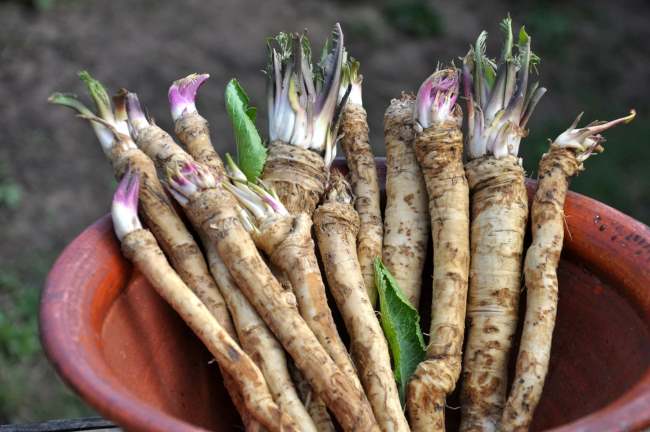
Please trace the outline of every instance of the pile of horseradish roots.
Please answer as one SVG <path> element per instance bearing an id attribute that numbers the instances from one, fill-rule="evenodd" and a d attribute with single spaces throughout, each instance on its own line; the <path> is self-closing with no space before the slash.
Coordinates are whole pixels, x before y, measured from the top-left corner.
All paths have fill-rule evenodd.
<path id="1" fill-rule="evenodd" d="M 405 92 L 393 99 L 385 111 L 386 203 L 382 213 L 377 167 L 369 143 L 359 62 L 347 53 L 341 28 L 337 23 L 320 56 L 315 56 L 305 34 L 281 33 L 268 41 L 268 139 L 262 140 L 255 126 L 256 112 L 238 81 L 230 80 L 225 91 L 226 108 L 234 129 L 237 161 L 226 154 L 223 160 L 212 146 L 208 122 L 196 109 L 196 94 L 209 75 L 196 73 L 173 82 L 168 93 L 174 128 L 173 135 L 157 126 L 145 112 L 136 94 L 122 89 L 111 99 L 103 86 L 86 72 L 79 73 L 96 108 L 90 110 L 72 94 L 53 93 L 49 101 L 72 108 L 91 124 L 119 182 L 112 205 L 113 226 L 123 252 L 188 325 L 216 359 L 227 390 L 247 430 L 288 431 L 350 431 L 444 431 L 446 399 L 460 382 L 461 430 L 527 430 L 541 395 L 547 370 L 558 297 L 557 267 L 563 242 L 563 209 L 569 179 L 579 173 L 589 155 L 602 151 L 602 131 L 633 118 L 634 112 L 621 119 L 578 127 L 579 117 L 553 141 L 539 163 L 537 192 L 530 208 L 532 245 L 523 251 L 529 208 L 519 147 L 530 117 L 546 90 L 530 79 L 539 58 L 531 52 L 531 39 L 523 27 L 514 35 L 508 17 L 500 24 L 505 38 L 497 61 L 486 56 L 486 31 L 480 34 L 457 70 L 454 64 L 436 69 L 414 94 Z M 433 250 L 430 324 L 426 342 L 419 323 L 420 297 L 429 240 Z M 512 387 L 507 389 L 507 367 L 517 322 L 522 276 L 527 292 L 526 312 Z M 331 167 L 339 143 L 347 163 L 347 174 Z M 337 329 L 332 309 L 337 308 L 342 322 Z"/>

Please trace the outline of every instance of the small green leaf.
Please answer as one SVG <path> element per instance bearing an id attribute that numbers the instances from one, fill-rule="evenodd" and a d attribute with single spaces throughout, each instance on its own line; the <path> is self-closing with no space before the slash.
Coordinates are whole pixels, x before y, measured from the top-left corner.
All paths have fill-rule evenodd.
<path id="1" fill-rule="evenodd" d="M 420 318 L 417 310 L 410 303 L 391 274 L 378 257 L 374 260 L 375 282 L 379 294 L 381 317 L 381 323 L 392 354 L 395 378 L 398 384 L 402 405 L 404 405 L 406 388 L 409 380 L 419 363 L 425 359 L 426 349 L 422 332 L 419 324 Z"/>
<path id="2" fill-rule="evenodd" d="M 512 21 L 509 14 L 500 24 L 501 29 L 504 34 L 505 39 L 503 44 L 501 60 L 504 63 L 508 62 L 511 58 L 512 54 L 513 40 L 512 25 Z"/>
<path id="3" fill-rule="evenodd" d="M 530 38 L 528 34 L 525 29 L 525 26 L 520 27 L 519 38 L 518 44 L 521 46 L 525 46 L 528 42 Z"/>
<path id="4" fill-rule="evenodd" d="M 519 32 L 517 48 L 518 48 L 518 58 L 519 64 L 521 68 L 529 68 L 534 71 L 536 71 L 536 67 L 541 61 L 540 57 L 531 51 L 531 38 L 527 32 L 524 26 L 522 26 Z"/>
<path id="5" fill-rule="evenodd" d="M 246 93 L 236 79 L 231 79 L 226 87 L 225 94 L 226 109 L 231 120 L 233 127 L 237 149 L 238 163 L 239 166 L 249 180 L 253 182 L 258 178 L 261 173 L 265 163 L 267 154 L 267 149 L 263 144 L 255 125 L 256 115 L 256 108 L 249 106 L 249 99 Z"/>
<path id="6" fill-rule="evenodd" d="M 104 86 L 99 81 L 94 78 L 86 71 L 80 71 L 78 74 L 79 78 L 83 81 L 87 88 L 88 92 L 93 100 L 100 118 L 109 121 L 114 121 L 114 115 L 110 98 Z"/>
<path id="7" fill-rule="evenodd" d="M 57 92 L 50 95 L 47 102 L 51 103 L 64 106 L 71 108 L 84 115 L 91 115 L 94 113 L 81 102 L 78 100 L 76 95 L 69 93 L 63 93 Z"/>

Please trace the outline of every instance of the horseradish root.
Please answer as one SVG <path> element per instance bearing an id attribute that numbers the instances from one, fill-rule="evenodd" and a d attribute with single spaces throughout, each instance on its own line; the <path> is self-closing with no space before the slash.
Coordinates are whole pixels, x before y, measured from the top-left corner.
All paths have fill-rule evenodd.
<path id="1" fill-rule="evenodd" d="M 433 276 L 431 314 L 427 359 L 419 364 L 409 384 L 407 404 L 411 426 L 414 431 L 445 431 L 445 399 L 454 389 L 461 371 L 462 349 L 464 335 L 469 263 L 469 190 L 463 166 L 463 141 L 460 127 L 462 123 L 462 112 L 456 102 L 459 91 L 459 75 L 456 69 L 451 68 L 437 71 L 424 82 L 418 91 L 414 113 L 414 120 L 416 129 L 415 152 L 427 187 L 433 249 Z"/>
<path id="2" fill-rule="evenodd" d="M 232 160 L 227 158 L 227 168 L 234 185 L 224 183 L 245 207 L 252 212 L 256 220 L 257 229 L 253 231 L 253 238 L 256 244 L 269 258 L 272 263 L 287 276 L 298 303 L 298 308 L 302 317 L 339 368 L 359 390 L 363 391 L 356 372 L 346 348 L 339 335 L 328 303 L 325 288 L 315 252 L 315 246 L 311 237 L 312 219 L 305 213 L 290 215 L 273 190 L 267 190 L 262 186 L 243 181 L 245 177 Z"/>
<path id="3" fill-rule="evenodd" d="M 402 290 L 414 307 L 418 308 L 421 290 L 423 269 L 426 257 L 429 229 L 429 218 L 427 206 L 427 193 L 421 170 L 417 162 L 413 145 L 414 141 L 413 116 L 415 100 L 411 94 L 402 93 L 401 98 L 392 100 L 384 115 L 384 133 L 386 149 L 386 199 L 382 261 L 394 277 Z"/>
<path id="4" fill-rule="evenodd" d="M 194 226 L 216 244 L 219 253 L 237 284 L 291 356 L 298 367 L 334 414 L 344 430 L 375 430 L 376 424 L 364 394 L 356 388 L 335 364 L 298 312 L 294 295 L 285 291 L 270 271 L 249 235 L 239 221 L 239 216 L 230 194 L 205 170 L 187 158 L 172 158 L 166 168 L 167 179 Z"/>
<path id="5" fill-rule="evenodd" d="M 354 205 L 360 219 L 360 226 L 357 241 L 357 254 L 371 303 L 376 305 L 377 293 L 374 282 L 374 259 L 382 255 L 383 230 L 380 203 L 380 192 L 374 156 L 369 141 L 367 115 L 362 102 L 362 84 L 363 78 L 359 71 L 359 62 L 353 59 L 349 59 L 343 68 L 343 76 L 341 88 L 342 93 L 350 86 L 350 91 L 347 102 L 344 106 L 341 117 L 340 130 L 341 137 L 340 142 L 350 173 L 350 180 L 355 198 Z"/>
<path id="6" fill-rule="evenodd" d="M 536 407 L 541 397 L 544 381 L 547 374 L 558 301 L 558 290 L 557 269 L 563 244 L 564 230 L 564 203 L 570 179 L 583 170 L 583 162 L 592 154 L 603 150 L 601 144 L 604 140 L 600 133 L 618 124 L 631 121 L 636 116 L 634 111 L 627 116 L 610 122 L 594 122 L 583 128 L 577 128 L 582 113 L 570 127 L 552 142 L 548 153 L 544 154 L 539 164 L 538 186 L 531 208 L 532 244 L 527 251 L 524 266 L 525 283 L 527 291 L 526 313 L 512 388 L 501 419 L 500 431 L 528 431 Z"/>
<path id="7" fill-rule="evenodd" d="M 528 207 L 523 168 L 517 156 L 520 141 L 527 133 L 525 127 L 537 103 L 546 90 L 535 85 L 528 86 L 529 69 L 536 59 L 530 49 L 531 40 L 522 27 L 513 54 L 513 38 L 510 18 L 506 18 L 501 25 L 505 38 L 501 59 L 495 74 L 492 63 L 485 56 L 486 33 L 482 31 L 475 46 L 465 58 L 464 79 L 468 123 L 467 146 L 468 161 L 465 168 L 470 189 L 471 219 L 470 237 L 471 241 L 469 288 L 467 310 L 468 335 L 463 364 L 463 382 L 461 392 L 461 431 L 497 431 L 505 401 L 508 359 L 517 322 L 519 297 L 521 289 L 521 262 Z"/>
<path id="8" fill-rule="evenodd" d="M 359 228 L 359 218 L 353 206 L 349 186 L 340 173 L 336 172 L 331 173 L 330 186 L 323 203 L 319 206 L 314 214 L 314 221 L 320 254 L 324 265 L 330 290 L 338 306 L 351 339 L 351 352 L 359 371 L 360 377 L 378 423 L 382 431 L 408 431 L 409 429 L 400 401 L 396 383 L 391 367 L 390 356 L 386 340 L 367 293 L 356 251 L 356 240 Z"/>
<path id="9" fill-rule="evenodd" d="M 230 311 L 240 344 L 246 353 L 251 356 L 262 372 L 274 398 L 282 410 L 293 418 L 301 431 L 317 431 L 316 426 L 300 399 L 291 379 L 287 365 L 287 360 L 283 348 L 250 303 L 239 289 L 217 251 L 216 245 L 204 236 L 202 236 L 203 243 L 211 273 L 216 281 Z M 209 76 L 193 74 L 173 83 L 168 92 L 172 117 L 178 138 L 192 156 L 207 167 L 216 178 L 225 177 L 226 173 L 220 157 L 215 151 L 210 138 L 208 123 L 196 110 L 195 100 L 198 89 Z"/>
<path id="10" fill-rule="evenodd" d="M 283 413 L 273 400 L 262 374 L 250 357 L 241 349 L 199 299 L 185 284 L 171 267 L 150 231 L 143 229 L 137 215 L 139 175 L 129 170 L 124 176 L 115 194 L 112 207 L 112 215 L 115 232 L 122 245 L 123 254 L 138 267 L 154 288 L 175 310 L 214 356 L 220 366 L 237 384 L 249 412 L 268 429 L 274 431 L 300 430 L 290 417 Z"/>

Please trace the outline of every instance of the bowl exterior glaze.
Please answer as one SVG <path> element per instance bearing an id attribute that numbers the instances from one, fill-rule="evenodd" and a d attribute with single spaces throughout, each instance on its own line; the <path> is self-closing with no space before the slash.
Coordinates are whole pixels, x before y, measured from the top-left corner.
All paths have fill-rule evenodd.
<path id="1" fill-rule="evenodd" d="M 210 355 L 175 313 L 121 255 L 109 216 L 104 216 L 79 235 L 61 254 L 48 276 L 41 299 L 40 320 L 41 337 L 47 355 L 64 380 L 104 416 L 133 431 L 229 431 L 242 425 L 223 388 L 219 372 Z M 650 228 L 611 208 L 579 194 L 569 193 L 565 208 L 567 222 L 563 255 L 559 270 L 560 300 L 549 371 L 543 395 L 531 430 L 586 431 L 641 430 L 650 425 Z M 454 430 L 458 422 L 458 410 L 448 409 L 448 430 Z M 377 159 L 382 183 L 385 176 L 384 160 Z M 535 190 L 535 182 L 527 182 L 530 197 Z M 335 163 L 344 170 L 344 162 Z M 422 310 L 423 320 L 429 312 Z M 452 395 L 449 405 L 456 403 Z M 423 297 L 422 305 L 430 302 Z"/>

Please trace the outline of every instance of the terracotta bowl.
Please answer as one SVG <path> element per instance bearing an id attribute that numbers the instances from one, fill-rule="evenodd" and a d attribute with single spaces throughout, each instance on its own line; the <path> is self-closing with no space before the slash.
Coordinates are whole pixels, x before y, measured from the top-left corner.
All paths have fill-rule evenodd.
<path id="1" fill-rule="evenodd" d="M 208 353 L 178 317 L 121 255 L 109 216 L 105 216 L 84 231 L 66 248 L 50 272 L 43 292 L 40 315 L 41 336 L 46 352 L 59 374 L 93 407 L 106 417 L 132 431 L 230 431 L 238 428 L 241 423 L 223 388 L 218 370 Z M 559 312 L 553 343 L 551 362 L 542 400 L 536 412 L 532 430 L 588 431 L 639 430 L 650 425 L 650 228 L 609 207 L 579 194 L 569 193 L 566 204 L 567 229 L 562 260 L 559 268 L 560 284 Z M 454 430 L 458 420 L 458 409 L 448 409 L 449 430 Z M 533 192 L 536 184 L 529 182 L 529 193 Z M 423 320 L 427 320 L 428 311 L 423 310 Z M 383 160 L 378 160 L 383 177 Z M 453 396 L 448 404 L 458 405 Z"/>

